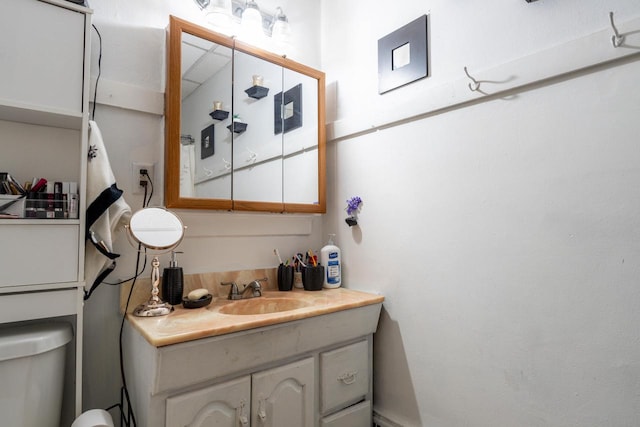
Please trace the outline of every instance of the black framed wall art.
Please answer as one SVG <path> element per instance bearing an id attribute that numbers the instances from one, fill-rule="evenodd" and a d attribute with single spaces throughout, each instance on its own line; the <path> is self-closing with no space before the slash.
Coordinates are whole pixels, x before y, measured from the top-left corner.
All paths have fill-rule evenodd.
<path id="1" fill-rule="evenodd" d="M 302 126 L 303 119 L 302 112 L 302 84 L 298 84 L 285 92 L 280 92 L 274 96 L 274 134 L 286 133 Z"/>
<path id="2" fill-rule="evenodd" d="M 387 92 L 428 76 L 428 38 L 427 34 L 428 16 L 424 15 L 378 40 L 378 79 L 379 85 L 378 89 L 380 94 Z"/>
<path id="3" fill-rule="evenodd" d="M 201 159 L 208 158 L 214 154 L 214 125 L 212 124 L 207 127 L 201 131 Z"/>

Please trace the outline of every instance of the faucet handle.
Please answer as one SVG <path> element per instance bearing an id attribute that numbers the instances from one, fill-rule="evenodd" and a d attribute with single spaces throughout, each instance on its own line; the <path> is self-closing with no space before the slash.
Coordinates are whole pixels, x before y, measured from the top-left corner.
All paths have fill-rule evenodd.
<path id="1" fill-rule="evenodd" d="M 239 299 L 241 297 L 239 293 L 238 288 L 235 282 L 221 282 L 220 284 L 224 286 L 230 286 L 230 290 L 228 295 L 228 299 L 232 300 Z"/>

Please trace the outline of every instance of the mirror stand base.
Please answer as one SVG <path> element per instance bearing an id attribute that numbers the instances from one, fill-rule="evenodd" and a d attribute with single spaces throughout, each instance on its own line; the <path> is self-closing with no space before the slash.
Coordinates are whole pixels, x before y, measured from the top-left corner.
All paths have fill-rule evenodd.
<path id="1" fill-rule="evenodd" d="M 138 306 L 133 312 L 134 315 L 140 317 L 151 317 L 162 316 L 167 315 L 173 311 L 173 307 L 169 304 L 161 301 L 158 302 L 151 300 L 147 302 Z"/>

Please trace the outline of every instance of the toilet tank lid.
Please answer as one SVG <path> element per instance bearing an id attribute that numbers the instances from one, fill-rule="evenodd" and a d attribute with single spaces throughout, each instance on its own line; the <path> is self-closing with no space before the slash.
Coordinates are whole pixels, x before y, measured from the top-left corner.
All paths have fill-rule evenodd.
<path id="1" fill-rule="evenodd" d="M 0 361 L 23 357 L 31 356 L 49 351 L 59 347 L 63 346 L 71 340 L 73 335 L 70 324 L 62 322 L 52 322 L 47 324 L 40 323 L 0 329 Z"/>

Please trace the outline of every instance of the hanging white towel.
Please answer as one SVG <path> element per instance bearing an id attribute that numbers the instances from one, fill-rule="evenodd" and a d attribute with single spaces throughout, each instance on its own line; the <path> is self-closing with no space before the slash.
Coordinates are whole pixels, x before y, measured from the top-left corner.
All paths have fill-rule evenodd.
<path id="1" fill-rule="evenodd" d="M 195 197 L 194 182 L 195 154 L 195 146 L 191 144 L 181 146 L 181 162 L 180 185 L 180 197 Z"/>
<path id="2" fill-rule="evenodd" d="M 87 290 L 85 294 L 85 300 L 94 289 L 115 266 L 115 260 L 119 255 L 112 252 L 115 232 L 127 224 L 131 215 L 131 209 L 122 196 L 123 192 L 117 187 L 100 130 L 94 121 L 89 121 L 89 148 L 87 168 L 87 206 L 86 225 L 85 278 Z"/>

